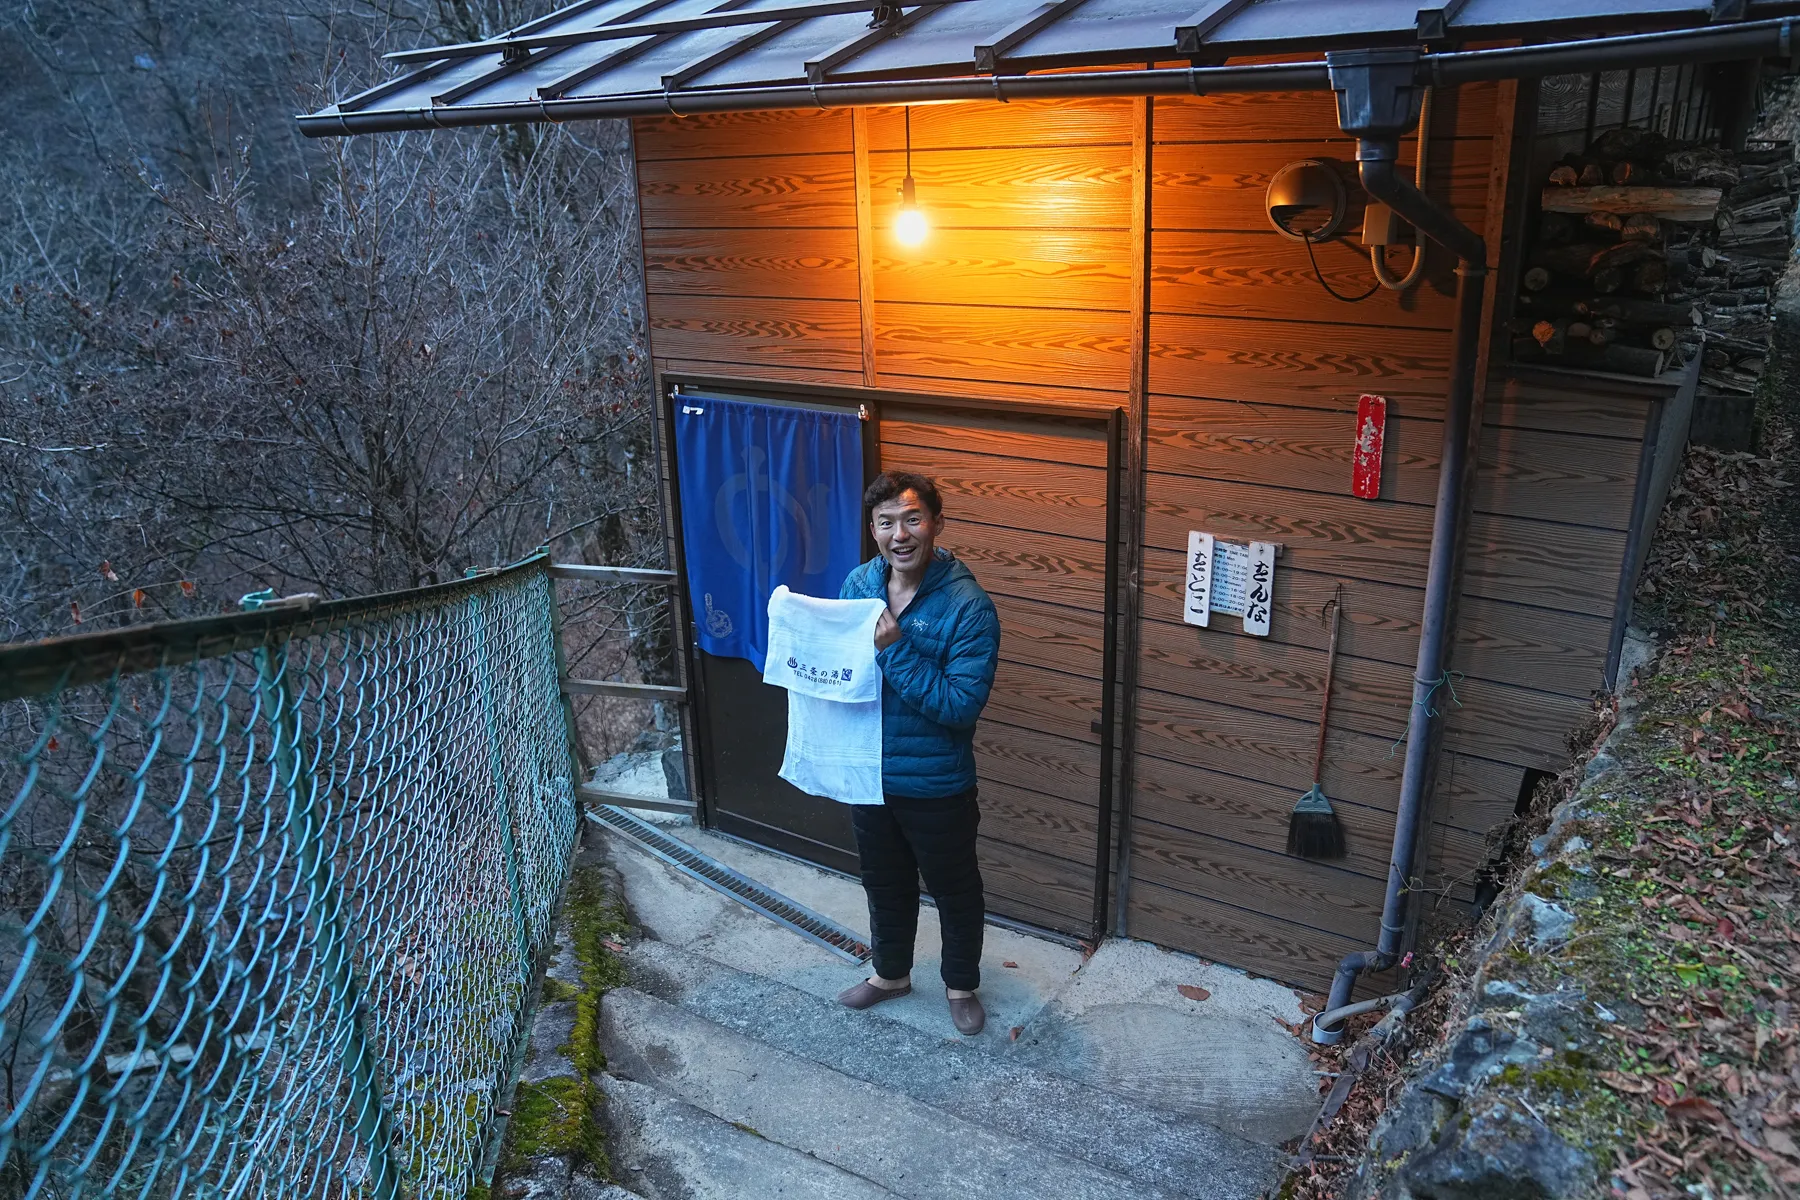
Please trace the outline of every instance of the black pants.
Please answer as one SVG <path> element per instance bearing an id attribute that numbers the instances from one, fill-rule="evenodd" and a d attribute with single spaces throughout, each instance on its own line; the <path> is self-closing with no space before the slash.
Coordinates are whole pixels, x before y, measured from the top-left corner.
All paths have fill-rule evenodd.
<path id="1" fill-rule="evenodd" d="M 979 811 L 973 789 L 941 799 L 888 796 L 884 805 L 857 805 L 852 810 L 863 884 L 868 898 L 876 974 L 887 979 L 901 978 L 911 972 L 920 901 L 919 876 L 937 904 L 942 935 L 942 977 L 946 988 L 972 991 L 979 987 L 984 923 L 983 887 L 976 852 Z"/>

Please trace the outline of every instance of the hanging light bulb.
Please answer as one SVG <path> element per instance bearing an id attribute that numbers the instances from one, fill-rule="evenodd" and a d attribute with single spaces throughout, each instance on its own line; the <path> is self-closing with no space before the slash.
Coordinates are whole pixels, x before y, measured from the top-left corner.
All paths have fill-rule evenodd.
<path id="1" fill-rule="evenodd" d="M 926 238 L 929 228 L 925 215 L 917 206 L 915 182 L 909 173 L 904 179 L 901 189 L 901 204 L 895 227 L 895 235 L 904 246 L 913 247 L 920 245 Z"/>
<path id="2" fill-rule="evenodd" d="M 900 207 L 895 226 L 895 236 L 906 247 L 916 247 L 924 241 L 929 231 L 929 223 L 917 204 L 916 185 L 910 168 L 910 106 L 905 110 L 906 152 L 906 171 L 900 190 Z"/>

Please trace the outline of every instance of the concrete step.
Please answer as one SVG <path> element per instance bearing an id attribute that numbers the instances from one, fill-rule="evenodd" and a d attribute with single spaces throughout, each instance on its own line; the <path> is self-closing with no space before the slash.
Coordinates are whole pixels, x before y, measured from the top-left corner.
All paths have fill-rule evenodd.
<path id="1" fill-rule="evenodd" d="M 964 1118 L 753 1039 L 630 987 L 609 991 L 602 1007 L 602 1043 L 610 1071 L 656 1088 L 783 1145 L 824 1160 L 910 1200 L 1040 1197 L 1044 1200 L 1178 1200 L 1179 1195 Z M 1208 1196 L 1238 1195 L 1208 1186 Z"/>
<path id="2" fill-rule="evenodd" d="M 645 1198 L 615 1183 L 594 1181 L 579 1176 L 572 1180 L 567 1195 L 567 1200 L 645 1200 Z"/>
<path id="3" fill-rule="evenodd" d="M 613 1174 L 630 1182 L 631 1191 L 619 1190 L 619 1200 L 896 1200 L 893 1193 L 830 1164 L 764 1138 L 751 1129 L 732 1124 L 649 1086 L 609 1075 L 602 1077 Z M 604 1194 L 595 1200 L 614 1200 Z"/>
<path id="4" fill-rule="evenodd" d="M 952 1036 L 946 1015 L 944 1036 L 936 1037 L 881 1015 L 881 1009 L 860 1013 L 762 976 L 745 973 L 666 943 L 649 940 L 634 943 L 626 960 L 635 987 L 746 1037 L 1018 1140 L 1034 1143 L 1171 1196 L 1256 1198 L 1279 1177 L 1282 1159 L 1273 1149 L 1180 1115 L 1010 1060 L 1004 1051 Z M 1005 1032 L 992 1029 L 981 1041 L 1005 1038 Z"/>

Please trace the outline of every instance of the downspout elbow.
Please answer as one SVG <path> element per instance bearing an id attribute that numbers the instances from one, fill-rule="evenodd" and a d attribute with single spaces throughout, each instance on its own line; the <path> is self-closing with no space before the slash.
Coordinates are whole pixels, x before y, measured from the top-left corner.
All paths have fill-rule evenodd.
<path id="1" fill-rule="evenodd" d="M 1368 194 L 1386 204 L 1423 234 L 1440 243 L 1457 255 L 1464 267 L 1486 269 L 1486 249 L 1484 239 L 1449 211 L 1418 189 L 1397 167 L 1398 141 L 1382 138 L 1359 138 L 1357 155 L 1361 183 Z"/>

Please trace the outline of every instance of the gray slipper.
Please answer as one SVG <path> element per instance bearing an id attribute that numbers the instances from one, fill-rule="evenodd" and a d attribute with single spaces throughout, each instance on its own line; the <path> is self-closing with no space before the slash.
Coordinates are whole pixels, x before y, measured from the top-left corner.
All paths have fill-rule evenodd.
<path id="1" fill-rule="evenodd" d="M 966 1036 L 973 1036 L 981 1033 L 985 1027 L 986 1013 L 977 995 L 967 997 L 947 999 L 952 1021 L 958 1032 Z"/>
<path id="2" fill-rule="evenodd" d="M 838 1002 L 846 1007 L 857 1010 L 866 1009 L 882 1002 L 908 995 L 912 990 L 910 984 L 896 989 L 882 988 L 864 980 L 840 993 L 837 998 Z"/>

